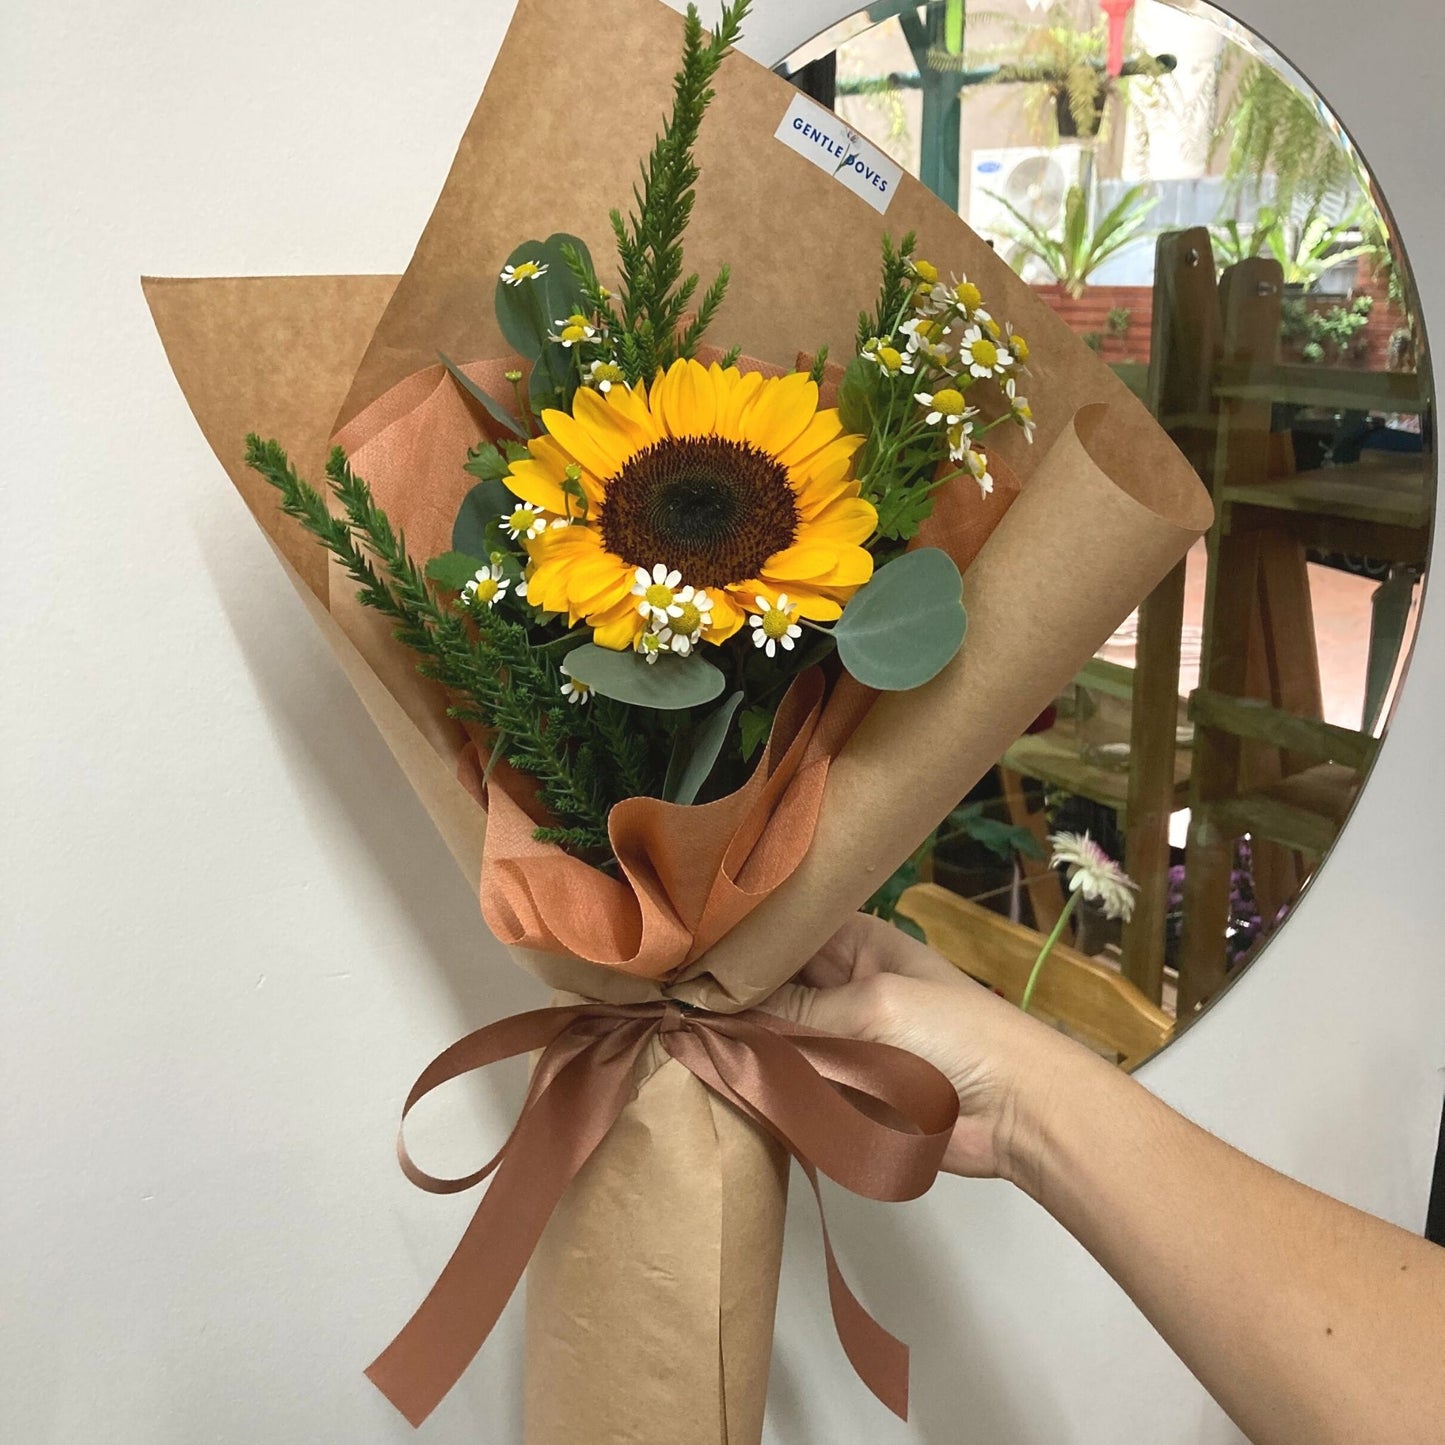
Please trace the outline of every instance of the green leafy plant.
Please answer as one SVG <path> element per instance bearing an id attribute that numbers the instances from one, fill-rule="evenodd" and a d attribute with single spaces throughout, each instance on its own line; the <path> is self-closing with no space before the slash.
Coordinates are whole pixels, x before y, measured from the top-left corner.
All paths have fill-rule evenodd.
<path id="1" fill-rule="evenodd" d="M 1342 360 L 1348 357 L 1355 337 L 1368 323 L 1373 307 L 1373 298 L 1362 294 L 1347 306 L 1333 305 L 1321 310 L 1312 310 L 1304 298 L 1292 297 L 1283 302 L 1280 334 L 1282 341 L 1299 344 L 1301 359 L 1314 364 L 1322 363 L 1328 359 Z"/>
<path id="2" fill-rule="evenodd" d="M 1122 340 L 1126 338 L 1132 325 L 1133 317 L 1132 308 L 1123 306 L 1110 308 L 1106 317 L 1106 327 L 1108 334 Z"/>
<path id="3" fill-rule="evenodd" d="M 1282 222 L 1267 230 L 1264 237 L 1264 250 L 1280 263 L 1286 286 L 1315 287 L 1327 271 L 1375 253 L 1375 246 L 1364 236 L 1371 209 L 1362 204 L 1340 219 L 1331 220 L 1317 209 L 1310 210 L 1298 223 Z"/>
<path id="4" fill-rule="evenodd" d="M 1144 199 L 1144 185 L 1131 187 L 1097 223 L 1090 222 L 1088 199 L 1082 187 L 1069 188 L 1060 229 L 1056 233 L 1033 222 L 1004 197 L 990 193 L 1014 218 L 1018 226 L 1007 234 L 1009 248 L 1005 256 L 1017 270 L 1022 259 L 1033 257 L 1074 297 L 1082 296 L 1091 275 L 1113 255 L 1146 235 L 1145 223 L 1158 198 Z"/>

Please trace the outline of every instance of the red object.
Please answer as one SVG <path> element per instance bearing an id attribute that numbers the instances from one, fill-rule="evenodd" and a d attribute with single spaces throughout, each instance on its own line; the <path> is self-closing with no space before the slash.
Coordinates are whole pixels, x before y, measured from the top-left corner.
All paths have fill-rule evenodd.
<path id="1" fill-rule="evenodd" d="M 1108 22 L 1108 48 L 1107 71 L 1111 77 L 1117 77 L 1122 73 L 1124 61 L 1123 55 L 1125 23 L 1135 4 L 1135 0 L 1100 0 L 1100 4 Z"/>

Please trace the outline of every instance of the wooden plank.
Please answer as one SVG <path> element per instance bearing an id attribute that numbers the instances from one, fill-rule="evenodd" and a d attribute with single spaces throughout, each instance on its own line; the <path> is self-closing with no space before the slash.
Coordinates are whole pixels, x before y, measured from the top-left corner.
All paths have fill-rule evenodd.
<path id="1" fill-rule="evenodd" d="M 1190 695 L 1189 714 L 1200 726 L 1223 728 L 1236 735 L 1309 756 L 1311 762 L 1335 762 L 1357 770 L 1368 766 L 1378 749 L 1378 741 L 1365 734 L 1315 719 L 1299 717 L 1258 699 L 1230 697 L 1201 688 Z"/>
<path id="2" fill-rule="evenodd" d="M 1110 770 L 1089 762 L 1082 757 L 1073 719 L 1062 718 L 1046 731 L 1020 738 L 1004 753 L 1003 766 L 1119 811 L 1121 829 L 1130 826 L 1128 811 L 1129 773 L 1125 770 Z M 1171 807 L 1186 807 L 1193 752 L 1186 748 L 1176 748 L 1174 754 Z"/>
<path id="3" fill-rule="evenodd" d="M 1301 512 L 1292 516 L 1290 526 L 1297 539 L 1304 544 L 1325 551 L 1335 551 L 1410 566 L 1423 566 L 1428 558 L 1430 527 L 1402 527 Z M 1224 509 L 1224 531 L 1231 536 L 1275 531 L 1281 526 L 1281 513 L 1269 507 L 1257 507 L 1236 502 Z"/>
<path id="4" fill-rule="evenodd" d="M 1429 528 L 1432 510 L 1428 475 L 1424 456 L 1401 462 L 1351 464 L 1219 489 L 1216 501 L 1225 507 L 1240 504 L 1286 513 L 1328 517 L 1400 527 Z"/>
<path id="5" fill-rule="evenodd" d="M 1221 399 L 1273 403 L 1289 403 L 1332 410 L 1365 411 L 1417 414 L 1430 410 L 1430 396 L 1416 373 L 1351 371 L 1345 369 L 1238 359 L 1221 365 L 1215 377 L 1214 394 Z"/>
<path id="6" fill-rule="evenodd" d="M 1017 861 L 1028 892 L 1029 901 L 1036 927 L 1047 932 L 1052 931 L 1062 914 L 1065 902 L 1060 875 L 1049 866 L 1048 822 L 1043 810 L 1030 807 L 1022 775 L 1001 765 L 998 770 L 1007 814 L 1013 825 L 1027 830 L 1041 849 L 1041 857 L 1031 857 L 1020 854 Z"/>
<path id="7" fill-rule="evenodd" d="M 1163 1045 L 1171 1035 L 1174 1021 L 1119 974 L 1062 944 L 1056 945 L 1040 976 L 1030 1011 L 1059 1021 L 1090 1042 L 1121 1057 L 1126 1067 L 1132 1067 Z M 1043 941 L 1042 936 L 933 884 L 918 884 L 905 891 L 897 910 L 920 925 L 930 946 L 963 971 L 1018 1004 Z"/>

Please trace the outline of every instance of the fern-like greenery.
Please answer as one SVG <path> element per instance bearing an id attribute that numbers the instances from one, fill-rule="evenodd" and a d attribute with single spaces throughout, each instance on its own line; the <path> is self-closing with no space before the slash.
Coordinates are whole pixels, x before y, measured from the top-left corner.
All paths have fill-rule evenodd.
<path id="1" fill-rule="evenodd" d="M 1326 123 L 1315 101 L 1301 92 L 1263 60 L 1251 59 L 1241 73 L 1226 120 L 1216 134 L 1216 146 L 1228 137 L 1226 177 L 1238 187 L 1251 183 L 1259 188 L 1270 175 L 1275 179 L 1274 209 L 1286 217 L 1297 209 L 1316 210 L 1328 202 L 1342 210 L 1362 188 L 1357 164 Z"/>
<path id="2" fill-rule="evenodd" d="M 646 745 L 622 705 L 597 697 L 586 712 L 565 705 L 560 690 L 564 679 L 546 650 L 532 646 L 525 626 L 492 609 L 481 616 L 447 605 L 407 553 L 405 541 L 376 504 L 366 483 L 352 472 L 339 448 L 333 452 L 327 467 L 328 482 L 345 515 L 333 516 L 321 494 L 299 477 L 280 444 L 251 435 L 247 440 L 247 464 L 280 492 L 282 509 L 326 546 L 360 588 L 358 600 L 392 619 L 397 639 L 418 654 L 420 672 L 442 684 L 455 700 L 451 715 L 495 731 L 493 746 L 514 768 L 538 780 L 540 800 L 557 826 L 538 830 L 537 837 L 580 851 L 607 848 L 606 818 L 611 798 L 658 793 Z"/>
<path id="3" fill-rule="evenodd" d="M 703 295 L 692 320 L 679 332 L 701 281 L 697 273 L 683 275 L 683 238 L 692 214 L 699 171 L 694 154 L 702 120 L 714 94 L 710 84 L 741 31 L 752 0 L 731 0 L 713 33 L 705 32 L 694 4 L 689 6 L 684 23 L 683 64 L 674 79 L 673 106 L 643 166 L 640 186 L 634 190 L 635 208 L 627 217 L 618 209 L 609 216 L 617 245 L 621 277 L 616 305 L 579 257 L 567 257 L 591 303 L 620 340 L 619 361 L 630 383 L 646 380 L 678 358 L 694 355 L 726 294 L 729 273 L 724 266 Z"/>

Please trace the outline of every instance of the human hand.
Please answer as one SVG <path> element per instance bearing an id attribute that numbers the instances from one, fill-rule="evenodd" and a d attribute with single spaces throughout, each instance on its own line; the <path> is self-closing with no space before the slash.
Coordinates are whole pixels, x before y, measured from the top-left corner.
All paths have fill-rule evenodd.
<path id="1" fill-rule="evenodd" d="M 943 1162 L 945 1170 L 970 1177 L 1001 1177 L 1029 1186 L 1023 1176 L 1035 1166 L 1037 1136 L 1062 1072 L 1088 1053 L 967 977 L 936 952 L 882 920 L 858 913 L 817 953 L 796 978 L 759 1005 L 763 1009 L 826 1032 L 893 1045 L 924 1057 L 948 1077 L 960 1096 L 960 1115 Z"/>

